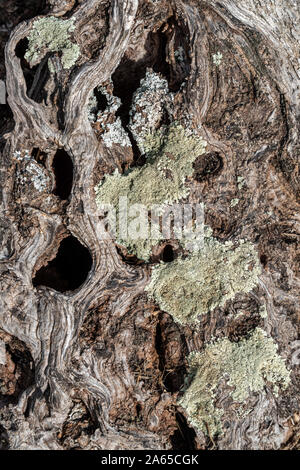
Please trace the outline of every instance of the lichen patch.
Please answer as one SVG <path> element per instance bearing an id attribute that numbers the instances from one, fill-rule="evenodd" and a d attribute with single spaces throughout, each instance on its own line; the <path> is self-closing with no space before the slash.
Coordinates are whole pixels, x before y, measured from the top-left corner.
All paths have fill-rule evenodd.
<path id="1" fill-rule="evenodd" d="M 61 61 L 63 68 L 68 69 L 72 67 L 76 62 L 80 54 L 80 50 L 79 46 L 70 40 L 70 34 L 75 28 L 74 23 L 74 19 L 64 20 L 51 16 L 36 20 L 33 24 L 31 31 L 28 37 L 29 43 L 25 56 L 25 58 L 31 65 L 35 65 L 45 56 L 47 52 L 61 52 Z"/>
<path id="2" fill-rule="evenodd" d="M 219 306 L 224 305 L 227 300 L 234 298 L 238 292 L 249 292 L 258 284 L 258 277 L 261 271 L 259 260 L 255 248 L 251 243 L 242 241 L 236 246 L 232 243 L 221 243 L 212 237 L 204 237 L 203 248 L 199 251 L 194 252 L 186 258 L 179 258 L 170 263 L 161 263 L 153 268 L 151 280 L 147 288 L 149 296 L 155 300 L 161 309 L 171 314 L 176 322 L 183 324 L 193 323 L 197 322 L 199 316 L 208 312 Z"/>
<path id="3" fill-rule="evenodd" d="M 106 147 L 111 148 L 115 145 L 119 145 L 123 147 L 131 147 L 131 143 L 128 134 L 124 128 L 121 120 L 119 116 L 116 116 L 116 113 L 119 109 L 122 103 L 119 97 L 115 96 L 107 91 L 106 87 L 100 85 L 97 89 L 105 98 L 107 102 L 107 105 L 104 111 L 97 110 L 97 100 L 94 91 L 91 95 L 88 103 L 87 112 L 89 121 L 96 124 L 96 128 L 100 131 L 102 139 Z"/>
<path id="4" fill-rule="evenodd" d="M 222 432 L 221 418 L 224 410 L 215 406 L 215 393 L 222 379 L 227 381 L 232 390 L 229 394 L 233 401 L 241 404 L 245 403 L 252 393 L 262 392 L 266 385 L 272 388 L 277 395 L 279 387 L 286 389 L 290 382 L 290 373 L 287 369 L 284 361 L 277 351 L 278 347 L 272 338 L 268 337 L 265 331 L 257 327 L 248 338 L 243 339 L 237 343 L 230 341 L 226 338 L 217 341 L 206 346 L 203 352 L 194 352 L 189 355 L 189 382 L 180 401 L 180 405 L 185 408 L 192 424 L 206 433 L 214 435 Z M 236 409 L 237 413 L 240 411 L 241 407 Z"/>
<path id="5" fill-rule="evenodd" d="M 217 68 L 218 67 L 221 65 L 223 57 L 223 55 L 219 50 L 217 53 L 212 55 L 214 66 L 215 64 Z"/>
<path id="6" fill-rule="evenodd" d="M 134 94 L 130 111 L 130 120 L 129 127 L 133 135 L 136 140 L 141 152 L 145 153 L 144 142 L 145 136 L 155 131 L 160 123 L 164 113 L 166 111 L 170 114 L 173 102 L 173 94 L 169 92 L 168 83 L 166 79 L 162 78 L 159 74 L 154 72 L 150 69 L 148 69 L 144 78 L 142 79 L 139 87 Z"/>
<path id="7" fill-rule="evenodd" d="M 121 197 L 127 197 L 128 207 L 139 203 L 150 210 L 155 205 L 168 205 L 188 196 L 189 190 L 185 180 L 193 174 L 193 163 L 199 155 L 205 153 L 206 142 L 196 135 L 189 135 L 181 125 L 173 124 L 162 127 L 159 131 L 147 134 L 143 141 L 143 147 L 147 157 L 147 163 L 142 167 L 133 169 L 122 175 L 117 171 L 113 174 L 105 177 L 96 188 L 96 202 L 99 207 L 104 204 L 109 204 L 117 209 Z M 119 240 L 119 244 L 123 244 L 138 257 L 147 261 L 150 257 L 151 249 L 160 239 L 159 235 L 153 239 L 135 240 Z"/>

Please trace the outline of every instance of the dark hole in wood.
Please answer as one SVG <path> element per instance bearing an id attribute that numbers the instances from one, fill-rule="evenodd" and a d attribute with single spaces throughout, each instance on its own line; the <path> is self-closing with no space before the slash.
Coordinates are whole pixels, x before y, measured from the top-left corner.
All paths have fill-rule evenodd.
<path id="1" fill-rule="evenodd" d="M 218 152 L 212 152 L 200 156 L 195 160 L 194 165 L 194 179 L 200 182 L 205 180 L 209 178 L 210 176 L 219 174 L 223 167 L 223 160 L 221 156 Z"/>
<path id="2" fill-rule="evenodd" d="M 8 450 L 9 448 L 9 439 L 8 434 L 5 428 L 1 425 L 0 426 L 0 450 Z"/>
<path id="3" fill-rule="evenodd" d="M 167 391 L 173 393 L 175 393 L 179 391 L 182 386 L 184 382 L 184 378 L 186 374 L 186 368 L 183 366 L 178 366 L 180 367 L 176 367 L 173 371 L 169 371 L 165 376 L 163 380 L 164 385 Z"/>
<path id="4" fill-rule="evenodd" d="M 20 396 L 28 387 L 34 383 L 34 374 L 35 376 L 34 362 L 31 354 L 23 342 L 15 339 L 6 345 L 6 351 L 14 365 L 14 373 L 15 375 L 10 384 L 12 387 L 7 383 L 7 377 L 5 373 L 5 368 L 3 374 L 1 374 L 0 382 L 2 383 L 2 387 L 0 389 L 0 402 L 2 406 L 8 405 L 10 403 L 14 404 L 18 402 Z"/>
<path id="5" fill-rule="evenodd" d="M 108 104 L 106 96 L 97 88 L 94 89 L 94 94 L 96 98 L 97 102 L 97 110 L 102 112 L 105 111 L 106 108 Z"/>
<path id="6" fill-rule="evenodd" d="M 162 252 L 162 261 L 167 262 L 172 262 L 174 259 L 175 258 L 173 248 L 172 246 L 168 244 L 168 245 L 165 246 Z"/>
<path id="7" fill-rule="evenodd" d="M 263 253 L 260 257 L 261 264 L 264 266 L 266 266 L 267 262 L 267 256 L 264 254 Z"/>
<path id="8" fill-rule="evenodd" d="M 2 151 L 4 147 L 6 142 L 6 138 L 4 136 L 5 134 L 10 132 L 13 130 L 15 123 L 13 118 L 13 114 L 9 105 L 7 103 L 5 104 L 0 104 L 0 152 Z"/>
<path id="9" fill-rule="evenodd" d="M 155 61 L 153 64 L 153 70 L 158 73 L 160 73 L 167 79 L 169 86 L 169 90 L 176 93 L 180 88 L 184 80 L 190 74 L 190 59 L 188 51 L 188 41 L 189 33 L 188 28 L 173 16 L 172 15 L 160 28 L 157 32 L 153 32 L 149 34 L 149 42 L 156 45 L 156 54 Z M 182 51 L 183 56 L 179 63 L 177 60 L 175 66 L 169 59 L 168 55 L 169 43 L 171 43 L 175 51 Z"/>
<path id="10" fill-rule="evenodd" d="M 144 57 L 137 61 L 128 58 L 125 53 L 120 64 L 112 76 L 114 88 L 114 94 L 120 98 L 122 102 L 120 110 L 120 116 L 124 125 L 128 125 L 129 121 L 129 111 L 134 93 L 140 85 L 140 80 L 145 77 L 147 68 L 151 68 L 156 72 L 164 76 L 169 81 L 169 87 L 171 91 L 178 91 L 185 77 L 187 76 L 190 69 L 189 62 L 189 58 L 184 72 L 182 72 L 184 76 L 178 77 L 178 73 L 172 70 L 167 57 L 167 46 L 172 37 L 174 27 L 178 34 L 178 38 L 175 42 L 177 47 L 182 47 L 181 41 L 184 41 L 188 34 L 188 30 L 178 24 L 174 17 L 165 22 L 158 31 L 149 33 L 145 42 L 145 47 L 146 53 Z"/>
<path id="11" fill-rule="evenodd" d="M 122 124 L 127 133 L 131 143 L 134 157 L 134 163 L 137 165 L 142 165 L 145 163 L 145 159 L 142 155 L 132 134 L 128 126 L 130 118 L 129 113 L 132 101 L 133 95 L 136 90 L 140 85 L 140 81 L 144 76 L 146 72 L 146 65 L 140 61 L 136 62 L 127 58 L 124 56 L 119 66 L 112 76 L 112 79 L 114 87 L 114 95 L 119 97 L 122 103 L 116 114 L 117 117 L 120 117 Z"/>
<path id="12" fill-rule="evenodd" d="M 68 154 L 62 149 L 58 149 L 55 155 L 52 163 L 52 167 L 54 172 L 55 178 L 55 187 L 53 193 L 59 197 L 63 200 L 67 200 L 70 194 L 72 189 L 73 177 L 73 164 L 72 160 Z"/>
<path id="13" fill-rule="evenodd" d="M 195 450 L 196 448 L 195 442 L 196 434 L 194 430 L 188 426 L 187 420 L 181 413 L 177 412 L 176 415 L 176 420 L 178 428 L 170 438 L 173 449 L 178 450 Z"/>
<path id="14" fill-rule="evenodd" d="M 22 38 L 18 43 L 15 49 L 15 53 L 18 58 L 23 59 L 29 44 L 29 42 L 27 38 Z"/>
<path id="15" fill-rule="evenodd" d="M 47 100 L 47 93 L 45 89 L 45 86 L 50 76 L 48 65 L 48 60 L 51 54 L 47 54 L 41 61 L 39 64 L 31 68 L 30 72 L 24 73 L 25 78 L 27 86 L 27 93 L 28 97 L 35 101 L 35 102 L 40 103 Z"/>
<path id="16" fill-rule="evenodd" d="M 60 292 L 72 291 L 80 287 L 85 281 L 92 266 L 92 258 L 89 250 L 80 243 L 74 236 L 71 235 L 61 241 L 56 258 L 51 261 L 37 272 L 33 280 L 33 286 L 44 286 L 52 288 Z"/>
<path id="17" fill-rule="evenodd" d="M 150 33 L 150 40 L 157 43 L 157 50 L 155 63 L 153 65 L 153 70 L 158 73 L 161 73 L 167 80 L 169 84 L 170 81 L 170 67 L 167 61 L 167 52 L 168 38 L 167 34 L 163 32 L 166 28 L 166 24 L 163 24 L 158 32 Z"/>
<path id="18" fill-rule="evenodd" d="M 158 323 L 156 329 L 155 344 L 155 348 L 157 352 L 159 359 L 159 369 L 162 374 L 162 381 L 165 388 L 168 392 L 175 393 L 180 390 L 184 383 L 184 379 L 186 375 L 186 369 L 182 363 L 177 366 L 172 367 L 172 370 L 168 370 L 168 368 L 166 365 L 166 356 L 165 341 L 167 341 L 164 334 L 160 323 Z"/>
<path id="19" fill-rule="evenodd" d="M 38 148 L 34 148 L 32 151 L 31 155 L 37 162 L 41 164 L 45 167 L 46 167 L 47 154 L 44 152 L 43 152 Z"/>
<path id="20" fill-rule="evenodd" d="M 142 409 L 141 405 L 138 403 L 136 405 L 136 411 L 137 417 L 139 417 L 141 413 Z"/>
<path id="21" fill-rule="evenodd" d="M 127 58 L 125 55 L 122 59 L 120 64 L 113 74 L 112 79 L 114 87 L 114 95 L 119 97 L 123 103 L 119 109 L 118 114 L 120 117 L 124 126 L 127 126 L 129 123 L 129 112 L 131 105 L 133 95 L 136 90 L 140 84 L 140 80 L 145 76 L 147 65 L 141 61 L 136 62 Z"/>
<path id="22" fill-rule="evenodd" d="M 28 63 L 24 57 L 25 54 L 29 44 L 29 42 L 27 38 L 23 38 L 23 39 L 19 41 L 16 47 L 15 51 L 16 55 L 20 60 L 21 65 L 23 72 L 24 77 L 26 84 L 26 91 L 28 95 L 28 92 L 31 88 L 33 84 L 35 73 L 35 72 L 37 68 L 36 66 L 32 68 L 30 67 Z"/>
<path id="23" fill-rule="evenodd" d="M 144 57 L 137 61 L 128 58 L 126 54 L 123 57 L 120 64 L 112 76 L 114 88 L 114 94 L 120 98 L 122 103 L 116 115 L 121 119 L 123 127 L 127 130 L 128 135 L 131 142 L 134 156 L 134 164 L 140 166 L 145 164 L 145 158 L 141 153 L 128 127 L 130 117 L 129 113 L 134 92 L 139 88 L 141 79 L 145 77 L 147 68 L 152 68 L 155 72 L 163 75 L 167 79 L 171 91 L 178 91 L 182 82 L 187 74 L 187 70 L 179 73 L 171 69 L 167 59 L 167 47 L 172 35 L 173 28 L 181 29 L 174 18 L 170 18 L 166 23 L 164 23 L 158 31 L 149 33 L 145 42 L 145 47 L 146 53 Z M 169 124 L 167 113 L 163 118 L 162 124 Z M 175 41 L 179 48 L 178 41 Z M 187 68 L 189 72 L 189 66 Z"/>
<path id="24" fill-rule="evenodd" d="M 26 90 L 28 97 L 35 101 L 39 103 L 47 99 L 47 93 L 45 90 L 45 86 L 48 79 L 50 75 L 48 67 L 48 60 L 51 54 L 48 54 L 42 59 L 40 63 L 35 66 L 31 67 L 24 57 L 25 54 L 28 47 L 28 38 L 23 38 L 25 39 L 20 40 L 16 47 L 15 51 L 16 55 L 20 59 L 26 85 Z"/>

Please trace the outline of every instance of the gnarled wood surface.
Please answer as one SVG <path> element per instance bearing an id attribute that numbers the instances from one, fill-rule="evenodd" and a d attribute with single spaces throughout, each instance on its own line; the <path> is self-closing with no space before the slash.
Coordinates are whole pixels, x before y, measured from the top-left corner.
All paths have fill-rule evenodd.
<path id="1" fill-rule="evenodd" d="M 295 354 L 299 330 L 299 154 L 300 77 L 299 32 L 300 8 L 297 1 L 257 0 L 82 0 L 48 1 L 46 6 L 37 1 L 26 2 L 25 21 L 17 11 L 4 10 L 5 69 L 1 68 L 1 78 L 6 80 L 8 105 L 3 105 L 1 183 L 1 258 L 0 339 L 6 350 L 6 363 L 0 366 L 0 417 L 3 448 L 18 449 L 210 449 L 272 449 L 297 447 L 299 428 L 299 367 Z M 149 67 L 168 79 L 169 89 L 175 93 L 175 113 L 178 120 L 188 120 L 189 126 L 200 129 L 208 144 L 207 154 L 215 156 L 216 165 L 208 169 L 204 159 L 190 183 L 190 200 L 205 202 L 206 222 L 220 241 L 246 238 L 256 245 L 262 266 L 261 284 L 250 294 L 239 295 L 224 306 L 203 316 L 197 328 L 181 326 L 149 300 L 144 290 L 151 274 L 151 266 L 159 261 L 163 247 L 158 248 L 149 264 L 137 262 L 111 240 L 99 240 L 94 187 L 105 173 L 135 165 L 139 157 L 131 134 L 132 148 L 107 147 L 87 117 L 87 107 L 91 91 L 112 79 L 115 93 L 124 102 L 119 114 L 125 128 L 132 97 Z M 237 341 L 259 325 L 276 341 L 291 373 L 291 385 L 278 398 L 268 389 L 251 397 L 251 412 L 240 421 L 228 412 L 225 433 L 217 438 L 191 427 L 186 411 L 177 404 L 186 373 L 188 352 L 202 350 L 212 339 L 226 336 Z M 62 69 L 57 55 L 57 73 L 42 82 L 43 66 L 32 71 L 24 59 L 24 39 L 29 35 L 33 22 L 44 15 L 74 19 L 73 40 L 80 46 L 81 56 L 71 71 Z M 58 290 L 33 281 L 38 271 L 57 256 L 61 242 L 72 235 L 89 251 L 92 264 L 83 283 L 75 288 Z M 58 149 L 63 149 L 73 160 L 73 182 L 70 197 L 63 201 L 55 192 L 55 178 L 52 163 Z M 26 150 L 46 177 L 45 187 L 37 189 L 26 173 L 27 160 L 16 157 Z M 186 56 L 180 67 L 173 54 L 180 45 Z M 86 269 L 88 255 L 83 252 L 81 260 L 75 249 L 79 269 Z M 262 302 L 266 304 L 267 315 L 264 319 L 257 313 Z M 211 58 L 219 52 L 223 55 L 218 67 Z M 243 177 L 243 186 L 238 187 L 237 176 Z M 44 164 L 37 158 L 45 154 Z"/>

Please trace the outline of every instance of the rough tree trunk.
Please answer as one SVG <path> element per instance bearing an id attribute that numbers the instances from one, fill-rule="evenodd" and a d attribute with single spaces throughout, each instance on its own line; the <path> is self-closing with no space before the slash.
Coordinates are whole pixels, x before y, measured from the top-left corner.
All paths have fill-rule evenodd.
<path id="1" fill-rule="evenodd" d="M 299 128 L 300 104 L 299 3 L 292 0 L 72 0 L 26 1 L 19 12 L 14 0 L 2 10 L 1 42 L 5 44 L 5 70 L 1 62 L 1 79 L 6 81 L 7 104 L 2 104 L 1 175 L 0 423 L 2 448 L 21 449 L 274 449 L 299 447 L 298 351 L 299 299 Z M 161 241 L 153 247 L 149 260 L 141 260 L 124 245 L 98 237 L 95 185 L 117 168 L 122 174 L 132 167 L 142 171 L 146 159 L 139 143 L 139 131 L 132 123 L 134 92 L 145 93 L 149 104 L 149 91 L 139 83 L 147 74 L 168 85 L 165 97 L 153 97 L 153 106 L 140 118 L 146 122 L 168 94 L 172 102 L 172 112 L 162 110 L 152 132 L 176 124 L 191 138 L 193 132 L 208 143 L 205 150 L 193 163 L 194 172 L 184 182 L 189 191 L 186 201 L 204 203 L 205 225 L 210 228 L 215 250 L 228 247 L 211 272 L 213 286 L 223 263 L 244 239 L 254 251 L 257 280 L 247 289 L 233 287 L 230 295 L 199 314 L 197 322 L 176 322 L 175 310 L 164 308 L 144 291 L 159 260 L 171 264 L 190 256 L 176 241 Z M 42 17 L 59 18 L 54 39 L 35 46 L 33 32 Z M 224 348 L 226 359 L 218 370 L 218 348 Z M 112 95 L 122 103 L 118 110 L 108 106 Z M 190 352 L 198 353 L 195 369 L 191 370 Z M 193 402 L 198 389 L 208 402 Z M 244 382 L 237 363 L 248 369 Z M 71 22 L 63 33 L 63 21 Z M 211 378 L 205 366 L 217 374 Z M 210 350 L 217 356 L 211 363 Z M 245 355 L 239 362 L 238 350 Z M 234 268 L 241 269 L 241 259 Z M 191 415 L 189 405 L 195 405 Z"/>

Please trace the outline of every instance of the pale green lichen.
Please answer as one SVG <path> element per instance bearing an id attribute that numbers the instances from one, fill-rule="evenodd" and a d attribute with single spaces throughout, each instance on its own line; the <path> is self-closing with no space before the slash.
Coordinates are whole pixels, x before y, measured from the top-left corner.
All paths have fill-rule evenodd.
<path id="1" fill-rule="evenodd" d="M 240 199 L 239 198 L 236 198 L 232 199 L 230 203 L 230 207 L 234 207 L 239 204 Z"/>
<path id="2" fill-rule="evenodd" d="M 25 58 L 31 65 L 35 65 L 45 56 L 47 52 L 62 52 L 61 60 L 63 68 L 68 69 L 72 67 L 76 62 L 80 54 L 80 50 L 78 45 L 71 42 L 69 33 L 73 31 L 75 28 L 73 19 L 64 20 L 54 17 L 46 17 L 35 21 L 28 37 L 29 43 L 25 56 Z"/>
<path id="3" fill-rule="evenodd" d="M 186 386 L 180 405 L 185 408 L 192 424 L 211 436 L 222 432 L 222 425 L 221 420 L 224 410 L 216 406 L 215 401 L 216 392 L 220 392 L 220 382 L 226 380 L 228 385 L 234 389 L 230 392 L 226 392 L 234 402 L 240 403 L 240 407 L 234 407 L 238 416 L 243 416 L 241 405 L 245 404 L 252 393 L 263 391 L 265 386 L 273 387 L 274 393 L 278 393 L 279 387 L 286 389 L 290 382 L 290 373 L 287 369 L 284 361 L 277 353 L 278 346 L 262 329 L 256 328 L 252 333 L 249 338 L 245 338 L 236 343 L 226 338 L 207 345 L 203 352 L 191 353 L 188 359 L 189 365 L 189 382 Z"/>
<path id="4" fill-rule="evenodd" d="M 197 136 L 188 134 L 181 125 L 172 124 L 168 127 L 164 127 L 157 131 L 144 137 L 143 145 L 148 159 L 146 164 L 140 168 L 133 169 L 122 175 L 117 172 L 107 176 L 96 188 L 96 201 L 98 206 L 109 204 L 117 208 L 121 197 L 127 196 L 128 206 L 142 204 L 150 211 L 154 205 L 165 205 L 174 203 L 188 196 L 189 190 L 185 180 L 193 174 L 193 163 L 198 156 L 205 153 L 206 142 Z M 135 240 L 118 240 L 120 244 L 124 244 L 130 251 L 146 261 L 149 259 L 152 247 L 162 238 L 158 235 L 157 237 Z"/>
<path id="5" fill-rule="evenodd" d="M 219 51 L 215 54 L 213 54 L 213 62 L 218 68 L 221 65 L 223 57 L 223 54 Z"/>
<path id="6" fill-rule="evenodd" d="M 121 239 L 117 240 L 120 245 L 126 246 L 127 249 L 129 253 L 135 254 L 138 258 L 142 260 L 149 261 L 150 256 L 151 254 L 152 248 L 160 242 L 160 241 L 164 239 L 160 236 L 156 237 L 158 238 L 152 239 L 154 238 L 148 239 L 140 238 L 135 240 L 129 239 L 125 241 Z"/>
<path id="7" fill-rule="evenodd" d="M 197 157 L 205 152 L 206 143 L 200 138 L 193 136 L 187 136 L 183 127 L 173 125 L 145 137 L 144 145 L 147 154 L 151 157 L 150 161 L 140 168 L 136 168 L 126 174 L 122 175 L 116 172 L 112 175 L 106 176 L 104 180 L 99 184 L 96 190 L 97 203 L 109 203 L 117 207 L 120 196 L 127 196 L 129 205 L 138 203 L 150 207 L 155 204 L 166 204 L 176 202 L 188 195 L 189 191 L 185 184 L 187 178 L 193 174 L 193 163 Z"/>
<path id="8" fill-rule="evenodd" d="M 259 313 L 261 317 L 262 318 L 264 319 L 268 317 L 268 312 L 265 304 L 264 303 L 261 307 L 260 305 L 259 312 Z"/>
<path id="9" fill-rule="evenodd" d="M 185 258 L 179 258 L 170 263 L 161 263 L 153 268 L 151 280 L 147 288 L 150 297 L 156 301 L 162 310 L 166 311 L 172 315 L 175 321 L 182 324 L 193 323 L 198 320 L 198 316 L 212 310 L 218 306 L 224 305 L 227 300 L 234 298 L 238 292 L 250 292 L 257 284 L 261 270 L 257 252 L 251 243 L 241 240 L 237 246 L 231 243 L 221 243 L 212 237 L 204 237 L 202 251 L 193 253 Z"/>
<path id="10" fill-rule="evenodd" d="M 245 178 L 240 176 L 237 177 L 238 189 L 240 190 L 244 187 L 245 183 Z"/>

